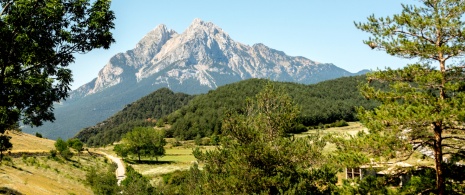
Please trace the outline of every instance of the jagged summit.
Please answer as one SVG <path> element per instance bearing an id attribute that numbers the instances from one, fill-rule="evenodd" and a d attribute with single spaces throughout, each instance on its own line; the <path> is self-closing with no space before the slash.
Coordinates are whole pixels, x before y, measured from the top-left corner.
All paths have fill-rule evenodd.
<path id="1" fill-rule="evenodd" d="M 190 94 L 204 93 L 223 85 L 251 78 L 268 78 L 272 80 L 303 83 L 308 84 L 353 74 L 342 69 L 332 64 L 318 63 L 306 58 L 289 56 L 283 52 L 268 47 L 264 44 L 260 43 L 249 46 L 233 40 L 225 31 L 211 22 L 207 22 L 195 18 L 188 28 L 183 32 L 179 34 L 165 25 L 161 24 L 148 33 L 138 42 L 134 48 L 123 53 L 119 53 L 112 57 L 98 74 L 97 78 L 71 92 L 70 98 L 55 109 L 57 119 L 54 124 L 48 123 L 33 131 L 42 132 L 48 137 L 55 138 L 61 134 L 46 133 L 40 129 L 54 130 L 70 129 L 68 136 L 61 135 L 62 138 L 70 137 L 82 128 L 93 125 L 105 119 L 119 110 L 125 105 L 134 101 L 162 87 L 166 87 L 176 92 L 182 92 Z"/>
<path id="2" fill-rule="evenodd" d="M 144 36 L 137 44 L 135 48 L 137 51 L 137 49 L 142 50 L 149 50 L 155 45 L 161 48 L 162 45 L 158 45 L 161 43 L 164 43 L 171 38 L 177 34 L 174 30 L 170 29 L 167 28 L 165 24 L 161 24 Z"/>
<path id="3" fill-rule="evenodd" d="M 268 47 L 264 44 L 260 43 L 249 46 L 235 41 L 222 29 L 211 22 L 205 22 L 197 17 L 184 32 L 179 34 L 165 25 L 161 24 L 147 34 L 136 44 L 135 48 L 124 53 L 120 53 L 114 56 L 110 60 L 100 72 L 95 80 L 77 89 L 73 97 L 81 97 L 96 93 L 124 82 L 135 81 L 139 83 L 144 80 L 152 86 L 162 86 L 188 93 L 201 93 L 221 85 L 249 78 L 271 78 L 269 79 L 306 83 L 313 83 L 327 79 L 350 75 L 350 73 L 330 64 L 324 64 L 315 62 L 303 57 L 296 57 L 288 56 L 283 52 Z M 199 84 L 194 88 L 184 88 L 183 86 L 187 80 L 190 84 L 195 83 Z M 332 70 L 332 73 L 321 73 L 326 76 L 320 76 L 318 72 Z"/>

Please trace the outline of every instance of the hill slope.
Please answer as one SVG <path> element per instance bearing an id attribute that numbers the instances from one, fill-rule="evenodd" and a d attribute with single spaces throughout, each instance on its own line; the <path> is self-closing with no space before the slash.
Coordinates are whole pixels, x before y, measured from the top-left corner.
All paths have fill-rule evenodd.
<path id="1" fill-rule="evenodd" d="M 156 120 L 150 120 L 153 119 L 158 119 L 171 113 L 186 105 L 194 96 L 181 93 L 175 93 L 166 88 L 162 88 L 136 101 L 125 106 L 122 110 L 111 117 L 97 124 L 97 125 L 85 128 L 79 132 L 76 136 L 78 139 L 91 145 L 99 145 L 103 139 L 119 140 L 123 134 L 137 126 L 154 126 Z"/>
<path id="2" fill-rule="evenodd" d="M 172 125 L 170 129 L 167 133 L 168 136 L 177 137 L 184 139 L 194 139 L 198 134 L 201 136 L 209 136 L 215 133 L 220 134 L 223 114 L 227 110 L 240 110 L 245 107 L 245 98 L 254 98 L 256 94 L 262 90 L 268 81 L 263 79 L 252 79 L 223 86 L 206 94 L 197 96 L 186 106 L 167 116 L 165 120 Z M 364 80 L 364 76 L 357 76 L 355 77 L 344 77 L 311 85 L 283 82 L 273 82 L 276 86 L 281 87 L 290 95 L 295 103 L 301 107 L 300 123 L 306 126 L 317 125 L 321 123 L 331 123 L 342 119 L 348 121 L 352 121 L 356 120 L 355 107 L 360 106 L 368 108 L 372 108 L 376 106 L 375 102 L 367 100 L 360 95 L 357 85 Z"/>
<path id="3" fill-rule="evenodd" d="M 10 141 L 14 144 L 10 155 L 6 155 L 4 159 L 0 164 L 0 192 L 5 189 L 13 190 L 23 194 L 35 194 L 39 195 L 58 194 L 93 194 L 92 190 L 84 184 L 86 171 L 89 167 L 108 166 L 104 161 L 103 157 L 83 155 L 73 157 L 71 161 L 67 161 L 60 159 L 49 158 L 48 156 L 50 149 L 55 149 L 54 145 L 55 141 L 34 136 L 29 134 L 19 132 L 13 132 L 9 131 L 7 135 L 12 137 Z"/>
<path id="4" fill-rule="evenodd" d="M 363 106 L 369 108 L 375 107 L 375 103 L 367 100 L 362 97 L 359 92 L 357 86 L 365 78 L 362 76 L 355 77 L 346 77 L 310 85 L 285 82 L 275 82 L 262 79 L 251 79 L 223 86 L 204 94 L 196 96 L 186 105 L 166 116 L 159 115 L 162 121 L 172 125 L 166 135 L 173 137 L 178 137 L 182 139 L 192 139 L 198 134 L 202 136 L 208 136 L 214 133 L 221 133 L 222 118 L 224 111 L 231 109 L 236 110 L 242 109 L 245 105 L 245 99 L 248 97 L 252 98 L 264 87 L 267 82 L 271 82 L 276 85 L 284 88 L 293 99 L 302 109 L 300 120 L 303 125 L 317 125 L 320 123 L 330 123 L 342 119 L 349 121 L 355 120 L 355 106 Z M 106 128 L 111 120 L 106 120 L 105 126 L 97 126 L 85 129 L 79 133 L 76 137 L 91 145 L 102 145 L 111 143 L 119 140 L 120 136 L 132 129 L 132 125 L 125 128 Z M 115 115 L 123 116 L 138 110 L 124 110 Z M 142 105 L 144 101 L 150 101 L 150 98 L 143 98 L 137 102 Z M 148 117 L 143 117 L 139 118 L 133 118 L 134 122 L 144 120 Z M 146 111 L 140 108 L 141 113 Z M 154 126 L 154 123 L 146 125 Z M 92 133 L 88 132 L 92 129 Z"/>

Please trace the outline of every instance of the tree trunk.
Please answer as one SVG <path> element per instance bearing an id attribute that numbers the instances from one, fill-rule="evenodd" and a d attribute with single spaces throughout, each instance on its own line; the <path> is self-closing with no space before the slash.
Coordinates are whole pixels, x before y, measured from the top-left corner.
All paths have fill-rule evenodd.
<path id="1" fill-rule="evenodd" d="M 436 177 L 436 182 L 437 194 L 440 195 L 444 195 L 445 193 L 445 179 L 443 173 L 443 168 L 442 163 L 443 159 L 442 146 L 442 124 L 443 123 L 439 122 L 434 124 L 434 129 L 435 139 L 433 148 L 434 150 L 435 159 Z"/>

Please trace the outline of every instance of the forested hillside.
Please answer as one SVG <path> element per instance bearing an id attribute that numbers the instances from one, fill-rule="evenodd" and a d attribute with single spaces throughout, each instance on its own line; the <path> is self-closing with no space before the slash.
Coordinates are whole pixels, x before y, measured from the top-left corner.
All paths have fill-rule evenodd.
<path id="1" fill-rule="evenodd" d="M 144 97 L 133 103 L 126 105 L 124 109 L 102 122 L 101 122 L 94 126 L 85 128 L 78 133 L 75 137 L 90 145 L 96 145 L 107 144 L 117 140 L 120 140 L 122 135 L 133 129 L 134 127 L 141 126 L 155 126 L 156 120 L 177 110 L 188 103 L 194 96 L 189 95 L 182 93 L 175 93 L 166 88 L 162 88 Z"/>
<path id="2" fill-rule="evenodd" d="M 183 139 L 192 139 L 198 135 L 203 136 L 209 136 L 213 134 L 221 134 L 222 121 L 224 112 L 228 110 L 240 111 L 246 105 L 246 98 L 252 98 L 264 87 L 267 82 L 271 82 L 275 85 L 283 88 L 292 97 L 294 102 L 301 107 L 301 114 L 298 121 L 305 126 L 312 126 L 320 124 L 331 123 L 342 119 L 348 121 L 356 121 L 355 107 L 360 106 L 372 109 L 376 103 L 364 99 L 360 94 L 357 87 L 360 82 L 365 81 L 363 76 L 341 78 L 310 85 L 285 82 L 274 82 L 263 79 L 251 79 L 223 86 L 206 94 L 191 96 L 179 93 L 175 94 L 168 89 L 161 89 L 127 106 L 117 114 L 95 126 L 83 129 L 76 137 L 90 145 L 104 145 L 120 140 L 122 135 L 137 126 L 155 126 L 158 118 L 160 123 L 166 123 L 172 125 L 167 132 L 167 136 Z"/>
<path id="3" fill-rule="evenodd" d="M 369 109 L 374 107 L 375 103 L 362 97 L 357 87 L 360 82 L 364 81 L 365 76 L 356 76 L 352 77 L 346 77 L 310 85 L 285 82 L 273 82 L 276 86 L 283 87 L 286 92 L 290 95 L 295 103 L 301 107 L 301 115 L 298 120 L 302 124 L 306 126 L 311 126 L 320 124 L 331 123 L 342 119 L 348 121 L 352 121 L 356 120 L 355 111 L 355 107 L 362 106 Z M 250 79 L 248 80 L 223 86 L 206 94 L 197 96 L 186 106 L 167 116 L 164 120 L 172 126 L 167 133 L 168 136 L 177 137 L 183 139 L 192 139 L 198 135 L 202 136 L 209 136 L 215 133 L 221 135 L 221 127 L 223 114 L 227 109 L 238 110 L 245 108 L 246 98 L 253 98 L 265 85 L 268 81 L 264 79 Z"/>

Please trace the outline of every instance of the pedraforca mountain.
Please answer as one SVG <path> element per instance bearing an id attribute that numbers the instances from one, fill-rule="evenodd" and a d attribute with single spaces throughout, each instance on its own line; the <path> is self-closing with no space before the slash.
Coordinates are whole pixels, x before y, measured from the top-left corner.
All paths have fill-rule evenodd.
<path id="1" fill-rule="evenodd" d="M 55 113 L 57 120 L 53 123 L 46 123 L 42 127 L 30 129 L 24 131 L 39 132 L 50 138 L 67 138 L 72 136 L 82 128 L 93 125 L 107 118 L 128 104 L 162 87 L 166 87 L 176 92 L 182 92 L 190 94 L 204 93 L 223 85 L 251 78 L 267 78 L 272 80 L 294 82 L 309 84 L 340 77 L 355 75 L 332 64 L 319 63 L 303 57 L 288 56 L 284 52 L 272 49 L 263 44 L 247 45 L 235 41 L 225 32 L 213 23 L 195 19 L 192 23 L 183 33 L 179 34 L 163 25 L 158 26 L 141 39 L 134 49 L 114 55 L 99 73 L 97 78 L 71 92 L 69 99 L 56 106 Z"/>

